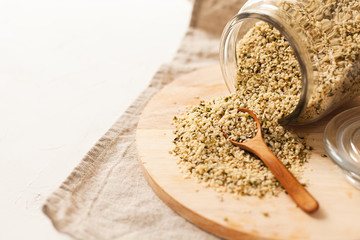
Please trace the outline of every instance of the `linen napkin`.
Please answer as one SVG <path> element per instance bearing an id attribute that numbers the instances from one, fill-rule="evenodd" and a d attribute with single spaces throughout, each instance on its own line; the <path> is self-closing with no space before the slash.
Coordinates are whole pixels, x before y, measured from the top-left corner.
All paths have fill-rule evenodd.
<path id="1" fill-rule="evenodd" d="M 147 88 L 105 134 L 87 154 L 60 187 L 49 196 L 43 207 L 43 211 L 50 219 L 57 230 L 76 239 L 216 239 L 216 237 L 193 225 L 174 212 L 156 196 L 145 180 L 137 156 L 135 138 L 136 126 L 143 109 L 152 96 L 164 86 L 180 76 L 202 67 L 218 63 L 218 52 L 219 40 L 222 30 L 229 19 L 234 16 L 246 0 L 194 0 L 192 16 L 188 30 L 172 62 L 162 65 Z"/>

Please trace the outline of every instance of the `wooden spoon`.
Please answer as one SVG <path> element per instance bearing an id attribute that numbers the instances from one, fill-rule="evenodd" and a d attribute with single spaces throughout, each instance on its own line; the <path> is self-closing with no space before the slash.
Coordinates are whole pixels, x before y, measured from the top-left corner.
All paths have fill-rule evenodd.
<path id="1" fill-rule="evenodd" d="M 283 164 L 271 151 L 267 146 L 262 136 L 261 125 L 257 117 L 251 110 L 243 108 L 239 108 L 238 111 L 245 112 L 249 113 L 251 117 L 255 120 L 257 128 L 257 132 L 254 137 L 244 142 L 238 142 L 231 139 L 228 136 L 224 131 L 222 131 L 224 136 L 233 144 L 237 146 L 258 156 L 271 171 L 290 196 L 299 207 L 304 211 L 308 213 L 311 213 L 317 210 L 319 206 L 318 202 L 315 199 L 289 171 Z"/>

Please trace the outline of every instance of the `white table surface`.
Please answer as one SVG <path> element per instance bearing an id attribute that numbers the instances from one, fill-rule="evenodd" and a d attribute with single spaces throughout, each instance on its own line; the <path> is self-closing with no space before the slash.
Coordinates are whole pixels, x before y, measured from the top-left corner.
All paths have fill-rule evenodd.
<path id="1" fill-rule="evenodd" d="M 34 0 L 1 0 L 0 5 L 0 171 L 0 239 L 70 239 L 65 235 L 58 233 L 41 210 L 42 205 L 49 194 L 59 186 L 86 153 L 116 120 L 148 84 L 151 78 L 161 64 L 171 60 L 187 28 L 191 12 L 191 3 L 187 0 Z"/>

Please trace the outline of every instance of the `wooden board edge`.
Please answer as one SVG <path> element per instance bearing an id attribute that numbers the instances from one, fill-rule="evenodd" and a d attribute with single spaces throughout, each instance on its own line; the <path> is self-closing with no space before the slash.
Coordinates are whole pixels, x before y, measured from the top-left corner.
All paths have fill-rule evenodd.
<path id="1" fill-rule="evenodd" d="M 139 150 L 138 141 L 136 141 L 137 157 L 142 169 L 143 175 L 149 185 L 155 193 L 165 204 L 182 217 L 191 223 L 207 232 L 222 238 L 228 239 L 251 240 L 270 240 L 273 238 L 266 238 L 250 234 L 233 229 L 222 225 L 212 220 L 198 214 L 185 206 L 179 202 L 166 192 L 152 177 L 148 172 L 145 167 L 142 163 L 141 158 L 139 154 Z M 136 140 L 138 137 L 138 132 L 142 130 L 138 128 L 136 131 Z"/>

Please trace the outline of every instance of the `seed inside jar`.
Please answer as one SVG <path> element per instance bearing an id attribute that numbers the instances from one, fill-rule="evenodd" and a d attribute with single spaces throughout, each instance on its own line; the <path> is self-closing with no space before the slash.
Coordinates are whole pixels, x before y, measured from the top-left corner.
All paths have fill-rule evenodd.
<path id="1" fill-rule="evenodd" d="M 280 7 L 290 16 L 291 24 L 300 25 L 297 31 L 304 36 L 303 40 L 310 56 L 314 80 L 313 85 L 313 90 L 304 112 L 300 116 L 299 121 L 315 120 L 319 118 L 343 103 L 359 95 L 360 91 L 360 2 L 356 0 L 310 0 L 308 1 L 281 1 Z"/>

